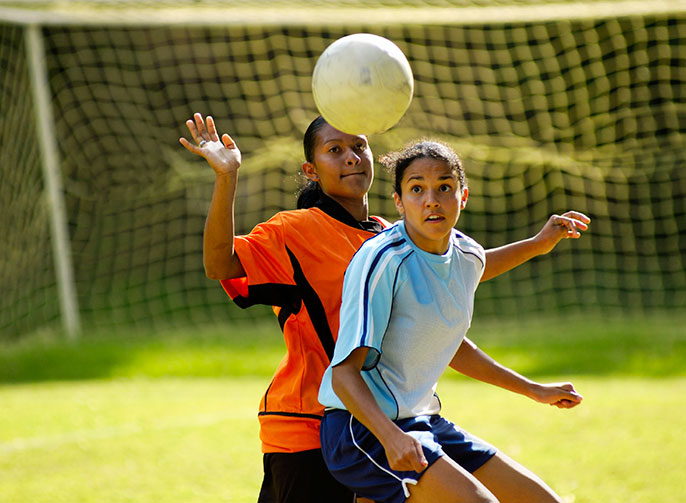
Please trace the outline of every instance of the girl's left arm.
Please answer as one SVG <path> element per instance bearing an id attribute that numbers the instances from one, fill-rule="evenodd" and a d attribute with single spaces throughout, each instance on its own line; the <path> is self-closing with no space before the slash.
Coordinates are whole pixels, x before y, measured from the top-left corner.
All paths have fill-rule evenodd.
<path id="1" fill-rule="evenodd" d="M 539 255 L 547 254 L 563 239 L 576 239 L 581 236 L 580 232 L 588 229 L 590 218 L 580 212 L 569 211 L 561 215 L 552 215 L 541 230 L 534 236 L 528 239 L 508 244 L 497 248 L 486 250 L 486 265 L 481 281 L 485 281 L 495 277 Z"/>
<path id="2" fill-rule="evenodd" d="M 552 405 L 562 408 L 573 408 L 582 401 L 583 397 L 575 391 L 574 387 L 570 382 L 564 383 L 542 384 L 533 381 L 500 364 L 478 348 L 471 340 L 465 337 L 450 364 L 451 368 L 467 376 L 502 388 L 528 397 L 538 402 Z"/>

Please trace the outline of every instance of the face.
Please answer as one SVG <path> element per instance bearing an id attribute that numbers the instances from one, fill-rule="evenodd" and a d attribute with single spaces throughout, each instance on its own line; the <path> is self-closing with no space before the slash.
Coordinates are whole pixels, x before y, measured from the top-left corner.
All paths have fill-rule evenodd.
<path id="1" fill-rule="evenodd" d="M 468 193 L 467 188 L 461 188 L 457 177 L 451 170 L 446 161 L 430 158 L 417 158 L 406 168 L 401 181 L 402 197 L 394 193 L 394 198 L 397 209 L 404 218 L 406 230 L 414 243 L 423 250 L 435 254 L 443 254 L 448 250 L 451 232 L 467 202 Z"/>
<path id="2" fill-rule="evenodd" d="M 303 163 L 303 173 L 310 179 L 318 182 L 325 194 L 340 202 L 347 200 L 364 199 L 373 181 L 373 156 L 366 137 L 362 135 L 352 135 L 341 132 L 326 123 L 318 132 L 314 152 L 314 161 Z"/>

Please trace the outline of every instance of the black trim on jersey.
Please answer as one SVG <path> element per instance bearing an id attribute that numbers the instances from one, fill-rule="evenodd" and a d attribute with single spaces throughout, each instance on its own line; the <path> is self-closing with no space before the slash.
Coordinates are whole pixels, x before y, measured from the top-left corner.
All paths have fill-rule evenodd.
<path id="1" fill-rule="evenodd" d="M 339 203 L 322 192 L 320 195 L 319 200 L 315 203 L 314 207 L 318 208 L 331 217 L 351 227 L 375 233 L 381 232 L 384 228 L 382 224 L 378 221 L 373 219 L 362 221 L 358 221 L 341 205 Z"/>
<path id="2" fill-rule="evenodd" d="M 285 325 L 289 317 L 293 314 L 297 314 L 298 311 L 286 307 L 282 307 L 279 311 L 277 318 L 277 320 L 283 334 L 284 328 L 285 330 Z"/>
<path id="3" fill-rule="evenodd" d="M 263 411 L 258 413 L 258 416 L 275 416 L 296 417 L 307 418 L 320 420 L 324 417 L 320 415 L 288 412 Z"/>
<path id="4" fill-rule="evenodd" d="M 285 249 L 290 258 L 294 273 L 293 278 L 297 286 L 299 295 L 308 312 L 314 329 L 330 361 L 333 357 L 334 345 L 334 339 L 328 323 L 324 307 L 317 293 L 307 280 L 297 259 L 291 250 L 286 245 Z"/>
<path id="5" fill-rule="evenodd" d="M 274 382 L 273 378 L 264 394 L 264 407 L 266 411 L 267 405 L 268 394 Z"/>
<path id="6" fill-rule="evenodd" d="M 277 306 L 285 310 L 298 313 L 300 307 L 301 300 L 297 285 L 291 285 L 272 283 L 264 283 L 266 284 L 248 285 L 248 296 L 237 296 L 232 301 L 239 307 L 244 309 L 254 305 L 260 305 Z"/>

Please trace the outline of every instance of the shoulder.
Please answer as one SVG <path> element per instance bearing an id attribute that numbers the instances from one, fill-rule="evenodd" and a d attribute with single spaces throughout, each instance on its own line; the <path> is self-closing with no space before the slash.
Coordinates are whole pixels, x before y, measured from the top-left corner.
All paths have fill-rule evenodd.
<path id="1" fill-rule="evenodd" d="M 277 213 L 267 221 L 280 224 L 298 225 L 307 224 L 320 219 L 326 214 L 316 208 L 308 208 L 306 209 L 298 209 L 281 211 Z"/>
<path id="2" fill-rule="evenodd" d="M 460 253 L 472 260 L 478 260 L 483 268 L 485 264 L 486 256 L 484 248 L 476 241 L 460 231 L 454 229 L 452 234 L 451 241 L 453 247 Z"/>
<path id="3" fill-rule="evenodd" d="M 280 211 L 262 223 L 256 225 L 253 231 L 260 229 L 264 230 L 269 229 L 277 230 L 287 235 L 294 231 L 300 236 L 302 233 L 311 233 L 319 235 L 318 230 L 322 225 L 329 224 L 330 217 L 316 208 L 309 208 L 307 209 L 301 209 Z"/>
<path id="4" fill-rule="evenodd" d="M 397 225 L 393 225 L 365 241 L 353 257 L 351 264 L 354 262 L 357 267 L 362 267 L 368 270 L 376 270 L 388 267 L 390 265 L 398 265 L 403 261 L 406 256 L 412 252 L 412 247 Z"/>

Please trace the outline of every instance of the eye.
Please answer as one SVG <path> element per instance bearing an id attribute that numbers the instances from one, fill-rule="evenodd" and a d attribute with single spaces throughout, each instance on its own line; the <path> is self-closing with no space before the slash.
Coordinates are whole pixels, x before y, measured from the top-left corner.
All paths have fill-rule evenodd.
<path id="1" fill-rule="evenodd" d="M 416 193 L 420 193 L 422 190 L 422 188 L 418 185 L 412 185 L 414 186 L 410 187 L 410 192 Z"/>
<path id="2" fill-rule="evenodd" d="M 359 142 L 361 143 L 356 144 L 356 148 L 361 151 L 362 151 L 366 150 L 367 146 L 367 144 L 363 142 Z"/>
<path id="3" fill-rule="evenodd" d="M 333 153 L 337 153 L 340 152 L 340 147 L 337 146 L 333 146 L 329 148 L 329 152 Z"/>
<path id="4" fill-rule="evenodd" d="M 453 187 L 447 184 L 444 184 L 440 186 L 439 190 L 442 192 L 451 192 Z"/>

